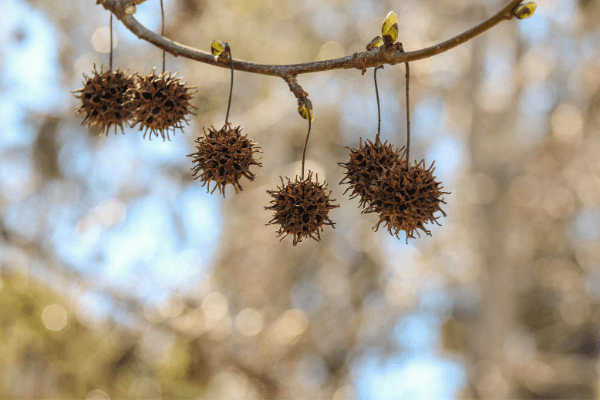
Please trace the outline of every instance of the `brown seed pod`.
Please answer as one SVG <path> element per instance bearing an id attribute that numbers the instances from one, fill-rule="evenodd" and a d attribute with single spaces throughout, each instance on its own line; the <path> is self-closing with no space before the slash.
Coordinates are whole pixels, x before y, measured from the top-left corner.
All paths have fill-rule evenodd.
<path id="1" fill-rule="evenodd" d="M 193 96 L 192 88 L 188 87 L 169 71 L 157 76 L 154 69 L 150 75 L 142 77 L 138 77 L 135 88 L 131 90 L 131 101 L 133 122 L 132 127 L 140 123 L 140 130 L 145 130 L 144 139 L 149 132 L 149 140 L 153 134 L 158 137 L 159 135 L 164 139 L 170 139 L 169 130 L 183 129 L 183 122 L 190 124 L 186 117 L 190 112 L 190 108 L 197 108 L 191 104 L 190 100 Z"/>
<path id="2" fill-rule="evenodd" d="M 389 232 L 399 238 L 400 231 L 406 231 L 406 242 L 410 238 L 415 238 L 414 234 L 419 229 L 431 237 L 431 232 L 425 228 L 424 223 L 431 222 L 438 223 L 434 213 L 439 211 L 445 216 L 445 212 L 440 208 L 440 203 L 446 204 L 441 195 L 450 193 L 441 191 L 441 182 L 435 182 L 433 163 L 429 168 L 425 170 L 425 161 L 423 160 L 414 166 L 406 168 L 407 161 L 402 159 L 402 163 L 395 168 L 386 170 L 379 179 L 374 190 L 374 197 L 371 203 L 363 212 L 370 213 L 374 212 L 379 214 L 379 220 L 374 228 L 376 232 L 382 222 Z"/>
<path id="3" fill-rule="evenodd" d="M 335 228 L 333 222 L 328 216 L 329 210 L 340 206 L 332 204 L 333 200 L 328 199 L 332 191 L 326 194 L 327 186 L 325 182 L 319 184 L 317 176 L 315 182 L 312 181 L 312 173 L 310 170 L 307 177 L 304 181 L 297 176 L 294 182 L 287 178 L 287 185 L 280 176 L 282 186 L 274 191 L 266 191 L 272 197 L 271 206 L 265 207 L 266 210 L 275 210 L 274 218 L 266 225 L 279 224 L 278 237 L 284 235 L 281 240 L 289 235 L 293 235 L 293 245 L 295 246 L 305 238 L 310 237 L 317 241 L 321 240 L 319 229 L 323 232 L 323 225 L 330 225 Z"/>
<path id="4" fill-rule="evenodd" d="M 259 149 L 252 140 L 247 138 L 248 134 L 241 136 L 241 127 L 232 128 L 230 122 L 217 131 L 214 127 L 209 128 L 208 133 L 204 130 L 204 136 L 196 139 L 197 152 L 187 156 L 193 157 L 194 168 L 192 168 L 194 177 L 202 181 L 202 187 L 207 183 L 210 191 L 210 182 L 215 182 L 216 184 L 211 193 L 217 188 L 225 197 L 225 188 L 226 184 L 232 184 L 236 191 L 243 189 L 238 180 L 243 176 L 253 181 L 256 175 L 249 170 L 250 165 L 263 166 L 253 156 Z"/>
<path id="5" fill-rule="evenodd" d="M 127 122 L 131 114 L 131 107 L 128 102 L 129 98 L 128 91 L 134 87 L 134 76 L 126 76 L 126 71 L 121 71 L 117 69 L 114 71 L 104 71 L 102 66 L 100 73 L 96 69 L 94 64 L 94 75 L 90 77 L 84 74 L 84 87 L 74 92 L 76 97 L 81 100 L 81 104 L 76 109 L 77 115 L 83 111 L 87 114 L 81 124 L 96 128 L 96 132 L 108 134 L 109 130 L 114 126 L 116 135 L 118 126 L 124 134 L 123 124 Z"/>
<path id="6" fill-rule="evenodd" d="M 360 142 L 359 149 L 349 148 L 350 152 L 350 160 L 346 163 L 337 163 L 341 166 L 346 169 L 345 176 L 339 184 L 347 183 L 350 185 L 345 192 L 352 190 L 350 197 L 352 199 L 359 196 L 360 200 L 359 206 L 363 208 L 367 206 L 373 199 L 373 191 L 374 185 L 386 170 L 394 168 L 401 163 L 402 152 L 404 148 L 394 150 L 392 144 L 382 143 L 374 144 L 368 139 L 363 147 L 362 140 Z"/>

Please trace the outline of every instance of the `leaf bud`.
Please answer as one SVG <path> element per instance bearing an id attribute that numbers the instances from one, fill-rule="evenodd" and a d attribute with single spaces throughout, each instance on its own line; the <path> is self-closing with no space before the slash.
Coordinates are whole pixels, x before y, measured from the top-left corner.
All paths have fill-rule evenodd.
<path id="1" fill-rule="evenodd" d="M 398 27 L 397 18 L 396 14 L 391 10 L 386 17 L 382 25 L 382 35 L 385 46 L 395 42 L 398 38 Z"/>
<path id="2" fill-rule="evenodd" d="M 305 119 L 308 119 L 308 115 L 310 115 L 311 121 L 314 121 L 314 115 L 312 106 L 312 102 L 308 99 L 298 99 L 298 111 L 301 116 Z"/>
<path id="3" fill-rule="evenodd" d="M 211 52 L 213 56 L 218 57 L 226 57 L 228 53 L 228 44 L 220 40 L 213 40 L 211 43 Z"/>
<path id="4" fill-rule="evenodd" d="M 378 48 L 382 46 L 383 45 L 383 41 L 381 37 L 382 36 L 377 36 L 371 40 L 367 45 L 366 47 L 367 51 L 370 51 Z"/>
<path id="5" fill-rule="evenodd" d="M 537 7 L 536 3 L 534 2 L 525 2 L 527 3 L 522 3 L 513 9 L 512 14 L 518 18 L 519 19 L 524 19 L 528 18 L 533 15 Z"/>

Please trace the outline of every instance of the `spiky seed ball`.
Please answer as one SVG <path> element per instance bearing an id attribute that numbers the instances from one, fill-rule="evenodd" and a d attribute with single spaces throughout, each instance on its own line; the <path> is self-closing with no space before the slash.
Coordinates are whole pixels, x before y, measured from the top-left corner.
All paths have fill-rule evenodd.
<path id="1" fill-rule="evenodd" d="M 144 130 L 144 139 L 149 132 L 149 140 L 153 134 L 158 137 L 159 135 L 164 139 L 170 139 L 169 130 L 183 129 L 183 122 L 190 124 L 186 117 L 192 108 L 197 108 L 189 102 L 193 96 L 192 88 L 188 87 L 169 71 L 157 76 L 154 69 L 151 74 L 137 79 L 135 88 L 131 92 L 131 105 L 133 109 L 133 126 L 140 124 L 140 130 Z"/>
<path id="2" fill-rule="evenodd" d="M 445 216 L 445 212 L 440 208 L 441 203 L 446 204 L 441 196 L 449 193 L 441 191 L 442 187 L 440 182 L 435 181 L 433 164 L 426 170 L 424 160 L 413 166 L 406 168 L 407 162 L 404 158 L 402 163 L 393 169 L 386 170 L 376 185 L 373 200 L 365 212 L 369 213 L 373 212 L 378 213 L 379 220 L 374 228 L 376 231 L 382 223 L 388 229 L 389 233 L 399 238 L 398 234 L 402 231 L 406 232 L 406 242 L 410 238 L 415 238 L 415 232 L 419 235 L 418 228 L 431 237 L 431 232 L 423 225 L 431 221 L 438 224 L 435 214 L 438 210 Z"/>
<path id="3" fill-rule="evenodd" d="M 230 122 L 217 131 L 214 127 L 209 128 L 208 133 L 204 129 L 204 136 L 196 139 L 197 152 L 187 156 L 193 157 L 194 168 L 192 168 L 194 177 L 202 181 L 202 186 L 207 184 L 210 191 L 210 182 L 216 182 L 211 194 L 217 187 L 225 197 L 225 186 L 231 183 L 237 192 L 243 189 L 238 180 L 243 176 L 253 181 L 256 175 L 249 170 L 250 165 L 263 166 L 254 157 L 254 153 L 260 152 L 254 142 L 245 135 L 241 135 L 242 127 L 232 128 Z"/>
<path id="4" fill-rule="evenodd" d="M 317 176 L 315 182 L 312 181 L 312 172 L 309 171 L 307 179 L 303 180 L 296 176 L 294 183 L 288 177 L 286 184 L 280 176 L 282 186 L 274 191 L 267 191 L 273 198 L 270 205 L 264 209 L 275 211 L 274 218 L 266 225 L 279 224 L 278 237 L 284 235 L 281 240 L 291 234 L 293 238 L 294 247 L 305 238 L 310 237 L 317 241 L 321 240 L 319 229 L 323 232 L 323 225 L 330 225 L 335 228 L 333 222 L 328 216 L 329 210 L 340 206 L 333 204 L 329 197 L 332 191 L 327 192 L 327 186 L 325 182 L 319 184 Z"/>
<path id="5" fill-rule="evenodd" d="M 93 76 L 89 77 L 84 74 L 84 87 L 74 92 L 76 97 L 81 100 L 81 104 L 76 108 L 76 113 L 86 112 L 86 115 L 81 124 L 96 128 L 96 132 L 108 134 L 109 130 L 114 126 L 116 135 L 118 125 L 124 134 L 123 124 L 127 122 L 131 114 L 131 107 L 128 103 L 129 98 L 128 91 L 134 87 L 134 76 L 127 76 L 125 71 L 121 71 L 117 69 L 114 71 L 103 71 L 103 66 L 99 73 L 94 65 Z"/>
<path id="6" fill-rule="evenodd" d="M 348 183 L 350 185 L 343 194 L 352 189 L 350 198 L 360 197 L 359 207 L 365 208 L 372 200 L 374 195 L 373 190 L 373 185 L 386 170 L 395 168 L 401 162 L 402 152 L 404 148 L 394 150 L 391 144 L 376 142 L 376 145 L 368 139 L 363 147 L 362 140 L 360 142 L 359 149 L 349 148 L 350 152 L 350 160 L 345 163 L 337 164 L 346 169 L 345 175 L 340 184 Z"/>

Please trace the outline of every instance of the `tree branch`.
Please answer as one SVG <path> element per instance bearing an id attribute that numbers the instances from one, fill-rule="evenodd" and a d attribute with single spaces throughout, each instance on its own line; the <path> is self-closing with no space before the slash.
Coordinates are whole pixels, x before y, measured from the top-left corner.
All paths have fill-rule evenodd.
<path id="1" fill-rule="evenodd" d="M 382 47 L 376 50 L 362 52 L 336 59 L 298 64 L 284 65 L 274 65 L 262 64 L 239 60 L 233 60 L 233 68 L 240 71 L 280 77 L 287 81 L 296 97 L 300 98 L 304 92 L 295 80 L 295 75 L 341 69 L 361 69 L 387 64 L 391 65 L 415 61 L 433 56 L 449 50 L 469 40 L 490 29 L 501 22 L 513 18 L 512 10 L 524 0 L 511 0 L 508 5 L 493 16 L 476 26 L 448 40 L 431 47 L 411 52 L 404 52 L 401 45 L 395 46 Z M 117 18 L 136 36 L 176 56 L 180 56 L 208 64 L 225 68 L 232 68 L 229 60 L 216 59 L 210 53 L 180 44 L 151 31 L 137 21 L 132 14 L 135 13 L 135 6 L 131 4 L 131 0 L 97 0 L 98 3 L 102 3 L 105 9 L 112 11 Z"/>

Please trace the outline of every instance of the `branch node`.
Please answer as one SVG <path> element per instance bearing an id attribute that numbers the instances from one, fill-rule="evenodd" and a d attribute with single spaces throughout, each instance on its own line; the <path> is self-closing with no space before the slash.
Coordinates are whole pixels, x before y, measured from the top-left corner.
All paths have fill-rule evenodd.
<path id="1" fill-rule="evenodd" d="M 295 96 L 298 99 L 308 98 L 308 93 L 303 90 L 303 89 L 297 81 L 297 75 L 293 74 L 289 75 L 287 75 L 283 77 L 283 78 L 289 86 L 290 90 Z"/>

